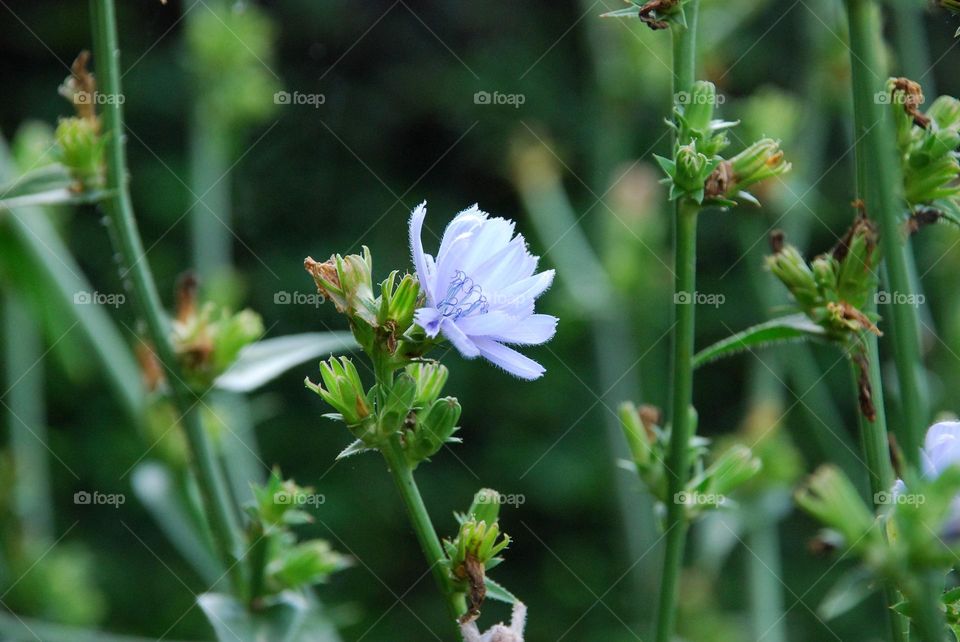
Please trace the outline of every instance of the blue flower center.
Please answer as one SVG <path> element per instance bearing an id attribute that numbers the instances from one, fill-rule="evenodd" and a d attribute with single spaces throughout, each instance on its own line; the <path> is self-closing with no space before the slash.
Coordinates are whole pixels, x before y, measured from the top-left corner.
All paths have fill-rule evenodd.
<path id="1" fill-rule="evenodd" d="M 462 271 L 458 270 L 452 279 L 445 296 L 436 306 L 444 317 L 450 317 L 454 320 L 476 314 L 486 313 L 489 309 L 488 299 L 484 296 L 481 286 L 475 282 Z"/>

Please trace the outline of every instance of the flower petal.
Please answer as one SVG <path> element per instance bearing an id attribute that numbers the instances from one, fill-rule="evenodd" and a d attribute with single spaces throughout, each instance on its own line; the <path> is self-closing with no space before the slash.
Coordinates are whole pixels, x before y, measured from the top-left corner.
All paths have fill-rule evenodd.
<path id="1" fill-rule="evenodd" d="M 417 325 L 423 328 L 428 337 L 433 338 L 437 335 L 440 330 L 440 325 L 443 318 L 442 314 L 438 309 L 431 307 L 424 307 L 415 311 L 414 316 L 414 320 Z"/>
<path id="2" fill-rule="evenodd" d="M 555 271 L 551 269 L 518 281 L 498 291 L 491 296 L 492 308 L 506 311 L 512 314 L 518 314 L 552 285 L 555 275 Z"/>
<path id="3" fill-rule="evenodd" d="M 426 295 L 427 302 L 432 305 L 435 299 L 433 293 L 435 272 L 430 269 L 432 259 L 428 262 L 428 256 L 424 254 L 422 243 L 422 228 L 426 214 L 426 200 L 414 209 L 411 216 L 409 227 L 410 244 L 414 263 L 421 288 Z"/>
<path id="4" fill-rule="evenodd" d="M 545 368 L 541 365 L 516 351 L 489 338 L 475 338 L 474 342 L 482 356 L 517 377 L 527 380 L 535 380 L 544 374 Z"/>
<path id="5" fill-rule="evenodd" d="M 504 331 L 490 333 L 492 338 L 505 343 L 523 345 L 538 345 L 550 340 L 556 334 L 557 317 L 544 314 L 533 314 L 516 323 Z"/>
<path id="6" fill-rule="evenodd" d="M 480 352 L 475 342 L 464 333 L 450 317 L 444 317 L 440 323 L 440 329 L 443 334 L 457 349 L 461 355 L 467 358 L 474 358 L 479 356 Z"/>

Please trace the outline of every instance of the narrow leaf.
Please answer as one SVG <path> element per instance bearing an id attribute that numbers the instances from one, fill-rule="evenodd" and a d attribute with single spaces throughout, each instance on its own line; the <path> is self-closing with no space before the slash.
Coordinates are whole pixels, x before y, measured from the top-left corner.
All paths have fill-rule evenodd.
<path id="1" fill-rule="evenodd" d="M 328 333 L 307 333 L 266 339 L 245 347 L 240 353 L 238 360 L 216 380 L 216 386 L 222 389 L 238 392 L 249 392 L 260 387 L 289 370 L 308 361 L 337 352 L 345 352 L 357 346 L 350 332 L 330 332 Z"/>
<path id="2" fill-rule="evenodd" d="M 743 351 L 775 344 L 815 339 L 822 339 L 826 332 L 819 326 L 810 321 L 806 316 L 797 314 L 779 318 L 754 326 L 721 341 L 697 353 L 693 359 L 695 369 L 705 364 Z"/>
<path id="3" fill-rule="evenodd" d="M 486 597 L 495 600 L 512 604 L 519 602 L 519 599 L 508 590 L 490 578 L 485 576 L 484 581 L 486 589 Z"/>

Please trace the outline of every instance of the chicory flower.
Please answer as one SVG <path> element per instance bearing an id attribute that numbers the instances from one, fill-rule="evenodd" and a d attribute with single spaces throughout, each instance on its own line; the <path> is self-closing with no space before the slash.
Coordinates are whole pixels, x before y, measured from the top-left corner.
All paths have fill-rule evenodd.
<path id="1" fill-rule="evenodd" d="M 503 218 L 490 216 L 475 205 L 459 213 L 446 227 L 436 258 L 424 252 L 421 236 L 426 210 L 425 201 L 413 211 L 410 222 L 410 240 L 415 267 L 426 304 L 415 312 L 415 321 L 431 339 L 440 333 L 453 344 L 464 357 L 470 359 L 481 356 L 515 376 L 529 380 L 538 379 L 546 368 L 506 345 L 538 345 L 550 340 L 555 333 L 557 317 L 534 313 L 534 301 L 553 283 L 554 269 L 536 273 L 538 258 L 530 253 L 522 235 L 514 233 L 514 223 Z"/>
<path id="2" fill-rule="evenodd" d="M 921 452 L 921 470 L 923 478 L 930 480 L 936 479 L 946 470 L 952 466 L 960 466 L 960 422 L 938 422 L 929 428 Z M 944 535 L 950 538 L 960 536 L 960 495 L 952 501 L 951 515 L 947 522 Z M 908 491 L 904 481 L 898 479 L 894 485 L 892 492 L 895 497 L 903 495 Z"/>

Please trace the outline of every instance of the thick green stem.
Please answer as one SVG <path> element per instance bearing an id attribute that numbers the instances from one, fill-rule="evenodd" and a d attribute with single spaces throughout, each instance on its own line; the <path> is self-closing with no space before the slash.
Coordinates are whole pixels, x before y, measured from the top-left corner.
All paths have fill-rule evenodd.
<path id="1" fill-rule="evenodd" d="M 849 23 L 855 124 L 858 165 L 858 194 L 865 203 L 867 210 L 879 223 L 888 287 L 896 295 L 893 300 L 917 293 L 910 270 L 910 244 L 903 237 L 900 224 L 905 207 L 899 187 L 902 183 L 895 147 L 895 135 L 889 106 L 875 97 L 885 90 L 886 74 L 881 59 L 881 25 L 879 9 L 873 0 L 846 0 Z M 889 327 L 898 379 L 902 415 L 897 436 L 909 463 L 916 467 L 928 418 L 917 309 L 911 305 L 891 303 L 888 307 Z"/>
<path id="2" fill-rule="evenodd" d="M 449 613 L 455 620 L 466 613 L 465 595 L 453 589 L 445 567 L 442 563 L 446 557 L 414 478 L 412 470 L 403 453 L 398 439 L 394 437 L 381 450 L 387 462 L 408 513 L 414 531 L 438 588 L 445 599 Z"/>
<path id="3" fill-rule="evenodd" d="M 698 206 L 685 199 L 679 199 L 675 209 L 675 278 L 674 301 L 675 322 L 673 338 L 673 373 L 671 407 L 671 431 L 667 465 L 669 475 L 665 549 L 657 618 L 656 638 L 657 642 L 669 642 L 673 635 L 679 591 L 679 579 L 682 568 L 687 529 L 685 505 L 673 499 L 686 488 L 690 466 L 688 445 L 693 431 L 691 417 L 693 372 L 692 362 L 695 333 L 696 241 Z M 675 101 L 680 92 L 690 92 L 695 79 L 696 61 L 696 35 L 698 19 L 699 0 L 691 0 L 685 7 L 687 28 L 674 24 L 671 30 L 673 41 L 673 95 Z"/>
<path id="4" fill-rule="evenodd" d="M 169 326 L 144 250 L 135 219 L 128 187 L 128 175 L 125 154 L 122 100 L 107 100 L 103 106 L 102 123 L 106 144 L 106 187 L 112 194 L 103 203 L 115 232 L 114 238 L 133 287 L 154 348 L 167 373 L 174 400 L 184 425 L 194 471 L 214 541 L 230 577 L 234 591 L 239 595 L 244 595 L 243 567 L 235 561 L 243 554 L 238 525 L 230 508 L 225 486 L 221 477 L 193 395 L 180 373 L 169 332 Z M 93 21 L 94 50 L 97 69 L 98 92 L 115 98 L 122 95 L 115 7 L 114 0 L 91 0 L 90 4 Z"/>

